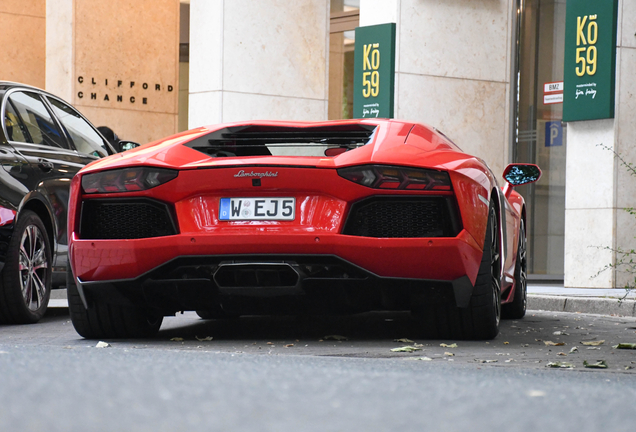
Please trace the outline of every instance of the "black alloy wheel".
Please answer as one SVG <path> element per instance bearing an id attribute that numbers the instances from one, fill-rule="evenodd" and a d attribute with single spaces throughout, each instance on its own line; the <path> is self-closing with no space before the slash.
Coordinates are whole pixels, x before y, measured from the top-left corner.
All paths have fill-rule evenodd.
<path id="1" fill-rule="evenodd" d="M 525 227 L 525 223 L 522 218 L 520 222 L 517 256 L 515 267 L 515 290 L 512 302 L 502 306 L 502 317 L 506 319 L 519 319 L 525 316 L 527 307 L 527 241 Z"/>
<path id="2" fill-rule="evenodd" d="M 412 310 L 422 337 L 441 339 L 485 340 L 493 339 L 498 335 L 501 315 L 501 245 L 499 231 L 499 221 L 494 201 L 489 206 L 486 232 L 481 263 L 468 307 L 464 308 L 457 307 L 454 301 L 442 301 L 430 302 L 425 300 L 417 302 L 413 305 Z"/>
<path id="3" fill-rule="evenodd" d="M 49 301 L 51 291 L 52 259 L 50 241 L 45 227 L 40 218 L 33 211 L 25 210 L 20 214 L 10 241 L 5 264 L 2 272 L 0 292 L 0 322 L 15 324 L 34 323 L 40 320 L 46 311 Z"/>

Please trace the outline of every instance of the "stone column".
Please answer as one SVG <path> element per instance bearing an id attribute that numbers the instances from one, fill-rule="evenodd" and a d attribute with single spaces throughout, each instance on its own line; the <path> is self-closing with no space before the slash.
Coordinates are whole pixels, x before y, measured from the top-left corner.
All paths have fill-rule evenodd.
<path id="1" fill-rule="evenodd" d="M 322 120 L 327 118 L 328 71 L 327 66 L 329 11 L 329 2 L 325 0 L 278 1 L 274 0 L 259 1 L 237 0 L 228 1 L 214 0 L 191 0 L 189 123 L 190 128 L 208 124 L 255 119 Z"/>
<path id="2" fill-rule="evenodd" d="M 501 174 L 509 159 L 509 117 L 511 61 L 514 14 L 512 2 L 505 0 L 488 1 L 488 8 L 473 0 L 457 0 L 452 2 L 411 0 L 360 0 L 360 25 L 364 26 L 396 21 L 396 64 L 395 117 L 418 121 L 439 128 L 467 152 L 485 159 L 496 174 Z"/>
<path id="3" fill-rule="evenodd" d="M 565 247 L 565 287 L 621 288 L 629 283 L 634 284 L 634 276 L 623 271 L 610 269 L 599 273 L 603 268 L 620 260 L 621 254 L 616 254 L 615 249 L 629 250 L 636 249 L 636 218 L 627 212 L 625 208 L 636 208 L 636 179 L 627 168 L 622 165 L 612 152 L 603 148 L 600 144 L 612 148 L 628 163 L 636 164 L 636 125 L 634 121 L 636 109 L 636 82 L 633 78 L 633 72 L 636 68 L 636 38 L 632 32 L 636 24 L 636 2 L 619 2 L 616 75 L 615 118 L 611 119 L 568 123 L 566 186 Z"/>
<path id="4" fill-rule="evenodd" d="M 15 81 L 35 86 L 41 88 L 45 87 L 45 51 L 46 9 L 45 0 L 1 0 L 0 5 L 0 44 L 2 48 L 2 59 L 0 63 L 0 80 Z"/>

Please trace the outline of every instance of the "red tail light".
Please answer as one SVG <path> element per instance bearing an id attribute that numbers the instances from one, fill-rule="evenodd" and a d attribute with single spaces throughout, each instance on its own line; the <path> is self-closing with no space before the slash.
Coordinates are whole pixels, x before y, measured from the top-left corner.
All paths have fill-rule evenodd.
<path id="1" fill-rule="evenodd" d="M 88 194 L 97 193 L 111 193 L 128 192 L 146 190 L 167 182 L 177 177 L 178 171 L 166 169 L 147 167 L 136 167 L 124 169 L 105 171 L 86 175 L 82 177 L 82 188 L 84 192 Z"/>
<path id="2" fill-rule="evenodd" d="M 418 169 L 406 167 L 387 166 L 379 165 L 365 165 L 339 169 L 338 174 L 342 177 L 353 182 L 372 188 L 381 189 L 422 190 L 427 190 L 448 191 L 452 190 L 450 178 L 447 172 L 428 169 Z"/>

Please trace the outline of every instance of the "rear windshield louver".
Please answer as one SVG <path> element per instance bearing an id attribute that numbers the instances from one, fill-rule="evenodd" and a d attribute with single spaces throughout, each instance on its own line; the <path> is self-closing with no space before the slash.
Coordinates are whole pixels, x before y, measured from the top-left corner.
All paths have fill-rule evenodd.
<path id="1" fill-rule="evenodd" d="M 376 127 L 371 125 L 352 124 L 324 127 L 314 127 L 304 128 L 298 127 L 264 126 L 255 125 L 225 128 L 198 138 L 185 144 L 187 146 L 212 157 L 233 157 L 256 156 L 326 156 L 327 149 L 339 149 L 343 152 L 362 146 L 370 142 Z"/>

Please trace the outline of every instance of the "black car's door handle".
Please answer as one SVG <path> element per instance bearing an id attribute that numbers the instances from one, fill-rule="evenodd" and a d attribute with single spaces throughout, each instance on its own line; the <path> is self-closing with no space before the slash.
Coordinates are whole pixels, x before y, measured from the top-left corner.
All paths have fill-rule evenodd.
<path id="1" fill-rule="evenodd" d="M 47 172 L 51 171 L 54 167 L 54 164 L 51 162 L 45 159 L 39 159 L 38 162 L 38 166 L 42 171 Z"/>

